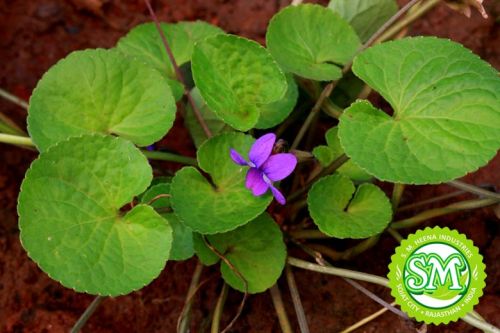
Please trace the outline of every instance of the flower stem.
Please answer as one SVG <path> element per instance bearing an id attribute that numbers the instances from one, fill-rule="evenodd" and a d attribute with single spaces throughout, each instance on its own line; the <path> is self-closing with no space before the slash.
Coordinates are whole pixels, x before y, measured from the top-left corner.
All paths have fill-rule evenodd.
<path id="1" fill-rule="evenodd" d="M 302 304 L 299 293 L 293 273 L 292 269 L 288 264 L 285 269 L 286 278 L 288 283 L 290 293 L 295 310 L 301 333 L 308 333 L 310 332 L 307 320 Z"/>
<path id="2" fill-rule="evenodd" d="M 464 191 L 456 191 L 450 193 L 428 199 L 418 202 L 402 206 L 398 208 L 398 212 L 401 212 L 410 210 L 429 204 L 434 203 L 448 199 L 455 197 L 462 194 L 467 193 Z"/>
<path id="3" fill-rule="evenodd" d="M 333 266 L 329 267 L 323 266 L 299 259 L 292 257 L 288 257 L 288 263 L 292 266 L 304 269 L 321 273 L 343 277 L 372 283 L 387 287 L 388 287 L 388 280 L 382 277 L 366 273 L 345 269 L 334 267 Z"/>
<path id="4" fill-rule="evenodd" d="M 193 297 L 198 289 L 200 278 L 204 267 L 202 263 L 198 261 L 194 271 L 186 297 L 185 303 L 180 316 L 177 323 L 177 333 L 186 333 L 189 331 L 190 319 L 191 310 L 193 301 Z"/>
<path id="5" fill-rule="evenodd" d="M 284 305 L 281 293 L 277 284 L 275 284 L 269 289 L 275 310 L 279 321 L 280 327 L 283 333 L 292 333 L 293 331 L 287 314 Z"/>
<path id="6" fill-rule="evenodd" d="M 158 151 L 152 151 L 142 150 L 142 152 L 147 158 L 155 160 L 160 160 L 165 161 L 174 162 L 187 165 L 197 166 L 197 160 L 194 158 L 184 156 L 166 152 Z"/>
<path id="7" fill-rule="evenodd" d="M 171 63 L 173 67 L 177 78 L 183 85 L 185 90 L 185 94 L 197 120 L 202 128 L 205 134 L 209 138 L 213 136 L 213 135 L 210 129 L 206 123 L 188 89 L 182 73 L 176 61 L 172 51 L 165 35 L 161 27 L 158 19 L 153 9 L 149 0 L 144 0 L 147 7 L 150 15 L 154 22 L 162 41 Z"/>
<path id="8" fill-rule="evenodd" d="M 398 207 L 403 193 L 405 188 L 405 185 L 400 183 L 395 183 L 393 189 L 391 201 L 393 210 L 394 213 L 396 211 Z"/>
<path id="9" fill-rule="evenodd" d="M 77 333 L 81 330 L 88 320 L 96 310 L 97 308 L 104 299 L 106 297 L 102 296 L 97 296 L 86 309 L 79 319 L 77 321 L 70 331 L 70 333 Z"/>
<path id="10" fill-rule="evenodd" d="M 220 329 L 220 323 L 225 303 L 227 298 L 228 290 L 228 286 L 225 282 L 222 287 L 222 289 L 217 301 L 213 316 L 211 327 L 211 333 L 219 333 Z"/>
<path id="11" fill-rule="evenodd" d="M 397 221 L 391 223 L 390 227 L 394 229 L 410 228 L 416 226 L 422 222 L 432 218 L 456 212 L 490 206 L 498 203 L 500 200 L 488 198 L 489 199 L 480 199 L 463 201 L 446 206 L 441 208 L 431 209 L 418 214 L 412 217 L 405 219 Z"/>
<path id="12" fill-rule="evenodd" d="M 0 143 L 4 143 L 18 145 L 26 146 L 35 147 L 35 146 L 31 138 L 22 136 L 8 134 L 0 133 Z"/>
<path id="13" fill-rule="evenodd" d="M 0 88 L 0 97 L 2 97 L 7 100 L 27 110 L 28 108 L 28 103 L 22 99 L 12 94 L 5 90 Z"/>
<path id="14" fill-rule="evenodd" d="M 458 180 L 454 180 L 447 183 L 447 184 L 460 190 L 462 190 L 482 197 L 486 197 L 495 199 L 500 200 L 500 193 L 498 193 L 492 192 L 476 186 L 468 184 L 464 182 Z"/>

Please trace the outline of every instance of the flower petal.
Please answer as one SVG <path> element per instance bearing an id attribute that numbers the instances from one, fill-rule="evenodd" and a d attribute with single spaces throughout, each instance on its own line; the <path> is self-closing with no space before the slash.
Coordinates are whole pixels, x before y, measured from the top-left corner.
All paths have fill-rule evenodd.
<path id="1" fill-rule="evenodd" d="M 275 187 L 272 185 L 270 185 L 271 190 L 274 197 L 281 205 L 285 205 L 286 204 L 286 200 L 282 193 Z"/>
<path id="2" fill-rule="evenodd" d="M 230 156 L 231 158 L 236 164 L 244 166 L 248 165 L 247 161 L 235 150 L 231 148 L 230 151 Z"/>
<path id="3" fill-rule="evenodd" d="M 277 181 L 281 180 L 285 178 L 291 174 L 295 168 L 297 164 L 297 160 L 296 156 L 290 153 L 280 153 L 282 154 L 271 155 L 267 160 L 262 166 L 261 169 L 268 178 L 272 181 Z"/>
<path id="4" fill-rule="evenodd" d="M 248 171 L 246 177 L 246 187 L 251 190 L 254 196 L 260 196 L 267 192 L 268 189 L 270 185 L 268 184 L 264 181 L 262 172 L 256 168 L 251 167 Z"/>
<path id="5" fill-rule="evenodd" d="M 276 140 L 276 136 L 273 132 L 262 136 L 258 139 L 253 144 L 249 153 L 249 158 L 251 162 L 255 164 L 256 167 L 260 167 L 269 157 L 271 155 L 274 144 Z"/>

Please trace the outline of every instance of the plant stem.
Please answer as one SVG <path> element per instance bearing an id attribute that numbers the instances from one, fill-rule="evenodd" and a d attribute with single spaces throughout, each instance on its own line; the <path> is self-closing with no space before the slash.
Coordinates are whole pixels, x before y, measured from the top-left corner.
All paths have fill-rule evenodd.
<path id="1" fill-rule="evenodd" d="M 422 0 L 412 0 L 409 2 L 404 6 L 388 20 L 375 32 L 361 48 L 360 52 L 368 48 L 369 47 L 382 35 L 397 21 L 415 5 Z"/>
<path id="2" fill-rule="evenodd" d="M 297 239 L 327 239 L 331 238 L 331 237 L 321 232 L 320 230 L 316 229 L 304 229 L 300 230 L 294 230 L 289 232 L 289 234 L 292 238 Z"/>
<path id="3" fill-rule="evenodd" d="M 2 97 L 7 100 L 27 110 L 28 108 L 28 103 L 22 99 L 12 94 L 5 90 L 0 88 L 0 97 Z"/>
<path id="4" fill-rule="evenodd" d="M 15 135 L 0 133 L 0 143 L 4 143 L 18 145 L 34 147 L 36 146 L 34 144 L 30 137 L 19 136 Z"/>
<path id="5" fill-rule="evenodd" d="M 8 134 L 18 135 L 23 136 L 27 136 L 26 132 L 19 127 L 15 122 L 8 117 L 2 113 L 0 113 L 0 132 L 2 132 Z"/>
<path id="6" fill-rule="evenodd" d="M 396 241 L 400 242 L 404 239 L 403 238 L 399 232 L 391 227 L 389 227 L 388 226 L 387 231 Z"/>
<path id="7" fill-rule="evenodd" d="M 158 19 L 153 9 L 149 0 L 144 0 L 144 1 L 159 33 L 163 44 L 173 67 L 177 78 L 183 85 L 185 90 L 185 94 L 197 120 L 208 138 L 213 136 L 211 131 L 206 123 L 188 89 L 182 73 L 176 61 L 172 51 L 165 35 L 161 27 Z"/>
<path id="8" fill-rule="evenodd" d="M 398 212 L 401 212 L 417 208 L 428 204 L 437 202 L 451 198 L 455 197 L 462 194 L 467 193 L 464 191 L 457 191 L 450 193 L 428 199 L 418 202 L 411 204 L 405 205 L 399 208 L 398 207 Z"/>
<path id="9" fill-rule="evenodd" d="M 374 45 L 380 43 L 390 39 L 397 35 L 400 31 L 404 29 L 419 18 L 426 13 L 431 9 L 441 2 L 441 0 L 430 0 L 425 2 L 418 7 L 414 12 L 410 13 L 405 17 L 388 29 L 374 41 Z"/>
<path id="10" fill-rule="evenodd" d="M 225 303 L 227 298 L 228 290 L 228 286 L 225 282 L 222 287 L 222 289 L 217 301 L 213 316 L 211 327 L 211 333 L 219 333 L 220 329 L 220 323 Z"/>
<path id="11" fill-rule="evenodd" d="M 458 189 L 477 195 L 481 197 L 486 197 L 495 199 L 500 200 L 500 193 L 497 193 L 489 191 L 473 185 L 468 184 L 464 182 L 458 180 L 454 180 L 447 183 L 447 184 Z"/>
<path id="12" fill-rule="evenodd" d="M 465 316 L 461 318 L 464 321 L 470 325 L 484 331 L 484 332 L 493 333 L 500 333 L 500 329 L 493 325 L 485 321 L 482 321 L 476 318 L 470 314 L 466 314 Z"/>
<path id="13" fill-rule="evenodd" d="M 204 267 L 202 263 L 198 261 L 194 271 L 186 297 L 185 303 L 181 312 L 177 325 L 177 333 L 186 333 L 189 331 L 190 317 L 193 300 L 193 297 L 197 291 L 201 275 Z"/>
<path id="14" fill-rule="evenodd" d="M 74 325 L 70 331 L 70 333 L 77 333 L 81 330 L 88 320 L 92 315 L 100 304 L 104 299 L 106 297 L 102 296 L 98 296 L 94 298 L 94 299 Z"/>
<path id="15" fill-rule="evenodd" d="M 383 307 L 378 311 L 366 317 L 354 324 L 339 333 L 349 333 L 361 327 L 371 321 L 375 319 L 386 312 L 389 309 L 387 307 Z M 392 302 L 391 305 L 394 306 L 396 302 Z"/>
<path id="16" fill-rule="evenodd" d="M 287 314 L 284 305 L 282 298 L 281 293 L 276 282 L 269 290 L 273 303 L 279 322 L 281 329 L 283 333 L 292 333 L 293 331 Z"/>
<path id="17" fill-rule="evenodd" d="M 405 185 L 400 183 L 395 183 L 393 189 L 391 201 L 393 210 L 393 212 L 396 212 L 397 208 L 398 207 L 403 193 L 405 188 Z"/>
<path id="18" fill-rule="evenodd" d="M 184 156 L 166 152 L 158 151 L 152 151 L 142 150 L 142 152 L 147 158 L 155 160 L 160 160 L 165 161 L 174 162 L 187 165 L 197 166 L 197 160 L 194 158 Z"/>
<path id="19" fill-rule="evenodd" d="M 293 273 L 292 269 L 288 264 L 285 269 L 286 278 L 288 283 L 289 289 L 296 314 L 299 325 L 300 331 L 302 333 L 308 333 L 310 332 L 306 316 L 302 304 L 299 293 Z"/>
<path id="20" fill-rule="evenodd" d="M 388 280 L 382 277 L 366 273 L 345 269 L 334 267 L 327 267 L 323 266 L 299 259 L 292 257 L 288 257 L 288 262 L 291 266 L 298 267 L 304 269 L 321 273 L 343 277 L 372 283 L 387 287 L 388 287 Z"/>
<path id="21" fill-rule="evenodd" d="M 500 202 L 499 200 L 495 199 L 487 198 L 489 199 L 480 199 L 463 201 L 456 203 L 440 208 L 432 209 L 428 210 L 409 218 L 397 221 L 391 223 L 390 227 L 394 229 L 410 228 L 415 226 L 422 222 L 432 218 L 456 212 L 490 206 Z"/>

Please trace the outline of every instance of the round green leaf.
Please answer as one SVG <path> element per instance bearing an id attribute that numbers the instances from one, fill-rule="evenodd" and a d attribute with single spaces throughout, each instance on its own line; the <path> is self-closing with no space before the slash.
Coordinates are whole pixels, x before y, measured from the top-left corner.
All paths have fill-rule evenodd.
<path id="1" fill-rule="evenodd" d="M 341 66 L 350 61 L 361 45 L 358 36 L 352 27 L 342 18 L 331 10 L 319 5 L 306 4 L 295 6 L 289 6 L 282 10 L 272 18 L 266 35 L 267 45 L 272 55 L 285 70 L 306 78 L 320 81 L 335 80 L 342 77 Z"/>
<path id="2" fill-rule="evenodd" d="M 225 232 L 247 223 L 262 213 L 271 202 L 272 197 L 269 193 L 259 197 L 254 196 L 245 186 L 245 179 L 247 167 L 236 165 L 230 158 L 230 148 L 234 148 L 243 155 L 247 155 L 254 140 L 251 136 L 240 133 L 224 133 L 206 141 L 199 149 L 197 155 L 200 168 L 211 176 L 211 181 L 207 180 L 198 170 L 192 167 L 185 167 L 177 172 L 172 182 L 171 189 L 172 196 L 171 203 L 175 213 L 183 223 L 193 230 L 202 234 L 211 234 Z"/>
<path id="3" fill-rule="evenodd" d="M 325 136 L 327 144 L 326 146 L 319 146 L 314 148 L 312 152 L 315 157 L 321 164 L 324 168 L 328 166 L 344 153 L 338 138 L 338 127 L 333 127 L 326 132 Z M 346 176 L 355 181 L 368 181 L 373 177 L 367 173 L 353 162 L 351 159 L 337 169 L 337 172 Z"/>
<path id="4" fill-rule="evenodd" d="M 298 88 L 292 74 L 286 74 L 286 76 L 288 87 L 284 97 L 277 101 L 266 105 L 263 105 L 261 111 L 260 116 L 255 128 L 262 129 L 267 129 L 275 126 L 279 124 L 285 120 L 290 114 L 293 110 L 297 102 L 298 96 Z"/>
<path id="5" fill-rule="evenodd" d="M 397 2 L 394 0 L 330 0 L 329 7 L 350 23 L 355 30 L 362 41 L 365 42 L 388 20 L 397 12 L 398 8 Z"/>
<path id="6" fill-rule="evenodd" d="M 31 97 L 28 118 L 29 133 L 39 150 L 45 151 L 49 146 L 73 136 L 95 133 L 114 134 L 128 139 L 140 146 L 149 145 L 162 138 L 172 126 L 175 116 L 176 106 L 167 83 L 158 72 L 137 61 L 129 59 L 115 50 L 96 49 L 73 52 L 50 69 L 38 83 Z"/>
<path id="7" fill-rule="evenodd" d="M 274 285 L 284 269 L 286 257 L 286 247 L 284 243 L 282 234 L 280 229 L 269 215 L 265 213 L 249 223 L 232 231 L 226 233 L 208 236 L 207 237 L 208 242 L 231 262 L 231 263 L 247 282 L 249 293 L 257 293 L 262 292 Z M 245 284 L 241 279 L 225 262 L 221 262 L 221 270 L 223 279 L 233 288 L 243 292 L 245 291 Z M 213 260 L 213 253 L 205 244 L 202 238 L 200 237 L 195 241 L 199 243 L 197 247 L 201 249 L 201 257 L 208 258 L 210 264 L 218 262 Z"/>
<path id="8" fill-rule="evenodd" d="M 154 23 L 150 22 L 139 25 L 135 27 L 125 36 L 118 41 L 117 48 L 122 52 L 146 63 L 156 69 L 167 78 L 177 101 L 183 94 L 184 90 L 182 86 L 176 79 L 175 71 L 167 54 L 159 33 Z M 217 27 L 202 21 L 195 21 L 193 22 L 181 22 L 173 24 L 160 23 L 161 28 L 168 42 L 178 66 L 180 66 L 190 61 L 195 43 L 208 37 L 224 33 L 224 31 Z"/>
<path id="9" fill-rule="evenodd" d="M 193 233 L 191 229 L 179 221 L 175 214 L 168 210 L 171 206 L 170 201 L 170 197 L 163 195 L 170 195 L 170 189 L 171 187 L 170 180 L 167 182 L 161 182 L 150 187 L 141 197 L 141 203 L 148 204 L 159 211 L 162 217 L 167 220 L 173 231 L 173 238 L 172 247 L 170 253 L 169 260 L 177 260 L 175 261 L 185 260 L 193 256 L 194 252 L 193 243 Z"/>
<path id="10" fill-rule="evenodd" d="M 365 101 L 354 103 L 340 118 L 339 137 L 346 154 L 358 165 L 379 179 L 402 183 L 421 184 L 445 182 L 464 175 L 486 164 L 496 153 L 500 145 L 500 78 L 493 68 L 459 44 L 447 40 L 430 37 L 419 37 L 385 43 L 371 48 L 356 57 L 353 68 L 355 74 L 380 93 L 392 106 L 395 115 L 390 116 Z"/>
<path id="11" fill-rule="evenodd" d="M 197 87 L 191 90 L 191 95 L 199 111 L 213 135 L 216 135 L 226 131 L 232 131 L 232 128 L 227 125 L 211 111 L 202 98 Z M 185 118 L 185 123 L 192 137 L 196 147 L 198 147 L 208 139 L 208 138 L 195 116 L 192 108 L 189 104 L 186 108 Z"/>
<path id="12" fill-rule="evenodd" d="M 206 39 L 196 44 L 194 50 L 192 60 L 192 71 L 194 81 L 199 90 L 201 95 L 211 110 L 232 127 L 242 131 L 246 131 L 254 127 L 257 123 L 261 112 L 264 105 L 280 100 L 285 94 L 287 87 L 286 79 L 282 71 L 265 48 L 253 41 L 233 35 L 219 35 Z"/>
<path id="13" fill-rule="evenodd" d="M 337 174 L 325 177 L 321 179 L 313 185 L 308 195 L 308 204 L 310 214 L 314 222 L 324 234 L 338 238 L 366 238 L 378 234 L 384 230 L 390 222 L 392 217 L 392 210 L 390 202 L 382 190 L 373 184 L 367 183 L 361 185 L 356 189 L 351 180 L 345 176 Z"/>
<path id="14" fill-rule="evenodd" d="M 22 184 L 18 207 L 22 243 L 28 254 L 47 274 L 67 287 L 92 294 L 116 296 L 139 289 L 157 277 L 164 267 L 169 255 L 172 239 L 172 230 L 166 221 L 151 207 L 143 204 L 137 205 L 127 213 L 122 213 L 120 209 L 148 186 L 152 178 L 152 170 L 143 154 L 127 140 L 99 135 L 88 135 L 63 141 L 42 153 L 29 169 Z"/>

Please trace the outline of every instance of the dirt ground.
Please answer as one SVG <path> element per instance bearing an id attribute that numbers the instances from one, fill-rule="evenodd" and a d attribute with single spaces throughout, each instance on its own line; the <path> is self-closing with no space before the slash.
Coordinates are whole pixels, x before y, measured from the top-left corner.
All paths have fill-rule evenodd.
<path id="1" fill-rule="evenodd" d="M 61 0 L 13 1 L 0 1 L 0 86 L 26 99 L 43 73 L 58 60 L 74 50 L 92 47 L 110 47 L 133 26 L 148 19 L 146 8 L 141 1 L 85 0 Z M 24 174 L 36 153 L 0 144 L 0 332 L 67 332 L 94 297 L 72 291 L 49 279 L 27 256 L 19 243 L 16 210 L 16 197 Z M 84 332 L 174 332 L 195 263 L 192 259 L 183 263 L 169 263 L 159 278 L 142 290 L 126 296 L 105 299 L 101 306 L 85 327 Z M 294 270 L 311 332 L 337 332 L 379 309 L 378 305 L 338 278 L 302 271 Z M 155 10 L 162 20 L 170 22 L 200 19 L 216 24 L 228 32 L 242 35 L 263 42 L 267 24 L 272 15 L 289 2 L 282 0 L 274 1 L 180 0 L 154 1 Z M 412 27 L 408 34 L 429 34 L 450 38 L 461 43 L 500 69 L 500 1 L 485 0 L 490 17 L 487 21 L 475 12 L 469 19 L 441 5 Z M 500 327 L 500 246 L 499 221 L 489 208 L 432 220 L 429 225 L 437 223 L 457 229 L 471 237 L 485 258 L 488 276 L 486 290 L 476 310 L 489 321 Z M 233 332 L 281 332 L 268 292 L 250 298 Z M 202 279 L 209 279 L 195 299 L 193 314 L 193 332 L 205 332 L 220 286 L 217 269 L 205 269 Z M 381 275 L 386 275 L 390 256 L 396 244 L 392 238 L 383 236 L 376 251 L 368 252 L 352 261 L 338 265 Z M 361 328 L 357 332 L 413 332 L 415 328 L 390 312 Z M 173 131 L 162 141 L 162 145 L 174 151 L 194 156 L 194 149 L 187 133 L 179 120 Z M 488 184 L 500 186 L 500 158 L 498 155 L 490 164 L 464 179 L 477 185 Z M 402 204 L 420 200 L 451 191 L 447 186 L 412 186 L 405 193 Z M 25 126 L 26 111 L 1 99 L 0 110 Z M 240 301 L 241 294 L 230 292 L 223 320 L 226 324 L 232 317 Z M 459 322 L 446 327 L 429 327 L 429 332 L 477 332 L 465 323 Z M 297 332 L 293 309 L 286 284 L 280 281 L 288 312 Z M 391 301 L 388 291 L 381 287 L 365 285 L 386 300 Z"/>

